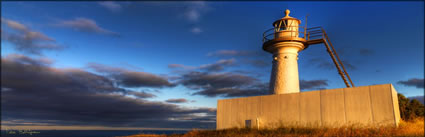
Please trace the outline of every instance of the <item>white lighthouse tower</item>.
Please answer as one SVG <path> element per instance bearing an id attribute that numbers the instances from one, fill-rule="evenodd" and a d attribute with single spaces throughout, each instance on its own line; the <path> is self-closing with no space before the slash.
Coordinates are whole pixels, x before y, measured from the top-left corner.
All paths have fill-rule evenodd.
<path id="1" fill-rule="evenodd" d="M 273 35 L 274 37 L 263 44 L 263 48 L 264 50 L 273 54 L 273 64 L 270 82 L 270 90 L 271 94 L 278 94 L 295 93 L 300 92 L 299 82 L 298 65 L 297 61 L 298 59 L 298 53 L 307 47 L 305 38 L 301 37 L 300 38 L 299 25 L 301 21 L 295 18 L 289 16 L 290 11 L 287 9 L 285 12 L 286 16 L 278 20 L 273 23 L 274 28 L 269 31 L 274 31 Z"/>

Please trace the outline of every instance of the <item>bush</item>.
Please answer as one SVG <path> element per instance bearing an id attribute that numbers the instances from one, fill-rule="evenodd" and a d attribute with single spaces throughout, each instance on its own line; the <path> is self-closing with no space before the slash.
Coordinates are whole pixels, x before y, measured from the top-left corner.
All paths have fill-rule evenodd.
<path id="1" fill-rule="evenodd" d="M 398 99 L 400 112 L 400 116 L 402 120 L 408 121 L 412 120 L 418 117 L 424 117 L 425 106 L 417 100 L 416 99 L 410 100 L 407 98 L 402 94 L 398 93 Z"/>

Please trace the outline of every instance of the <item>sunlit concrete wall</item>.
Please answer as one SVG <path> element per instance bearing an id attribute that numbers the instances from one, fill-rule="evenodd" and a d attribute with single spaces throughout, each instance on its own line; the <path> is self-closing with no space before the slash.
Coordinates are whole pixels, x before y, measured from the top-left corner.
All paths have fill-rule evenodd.
<path id="1" fill-rule="evenodd" d="M 332 127 L 350 124 L 381 125 L 389 125 L 398 126 L 400 118 L 397 94 L 397 92 L 391 84 L 382 84 L 384 85 L 361 86 L 362 87 L 331 89 L 304 92 L 285 94 L 271 95 L 239 98 L 218 100 L 217 109 L 217 129 L 221 129 L 237 127 L 241 128 L 246 127 L 246 120 L 251 120 L 251 125 L 247 125 L 252 128 L 274 128 L 280 126 L 323 126 Z"/>

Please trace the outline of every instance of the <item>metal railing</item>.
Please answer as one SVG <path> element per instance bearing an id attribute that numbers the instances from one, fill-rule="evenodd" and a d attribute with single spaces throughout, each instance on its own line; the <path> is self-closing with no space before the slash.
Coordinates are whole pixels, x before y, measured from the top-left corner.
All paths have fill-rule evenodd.
<path id="1" fill-rule="evenodd" d="M 305 29 L 305 27 L 301 26 L 296 26 L 298 27 L 298 31 L 295 31 L 295 29 L 288 30 L 284 30 L 287 28 L 273 28 L 266 30 L 263 34 L 263 43 L 264 43 L 271 40 L 279 38 L 292 37 L 297 37 L 302 38 L 308 41 L 310 40 L 321 39 L 325 38 L 324 33 L 324 31 L 322 27 L 314 27 Z M 279 35 L 279 33 L 286 33 L 291 35 L 283 35 L 285 36 Z"/>
<path id="2" fill-rule="evenodd" d="M 310 28 L 307 28 L 306 31 L 307 31 L 306 36 L 308 37 L 304 38 L 308 41 L 309 40 L 322 39 L 326 36 L 324 36 L 324 31 L 322 27 L 314 27 Z"/>
<path id="3" fill-rule="evenodd" d="M 336 51 L 325 31 L 322 27 L 315 27 L 306 29 L 307 31 L 307 41 L 322 40 L 322 41 L 327 49 L 327 51 L 331 57 L 340 75 L 347 87 L 355 87 L 343 64 Z M 342 71 L 341 69 L 342 67 Z M 347 80 L 348 78 L 348 82 Z"/>

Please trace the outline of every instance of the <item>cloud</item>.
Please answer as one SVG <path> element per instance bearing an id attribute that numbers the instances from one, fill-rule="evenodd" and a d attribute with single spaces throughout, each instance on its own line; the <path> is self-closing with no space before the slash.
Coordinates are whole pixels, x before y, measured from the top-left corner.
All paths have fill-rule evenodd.
<path id="1" fill-rule="evenodd" d="M 194 1 L 192 2 L 188 2 L 188 4 L 184 13 L 185 18 L 189 21 L 192 22 L 198 22 L 202 16 L 202 14 L 210 9 L 206 2 L 202 1 Z"/>
<path id="2" fill-rule="evenodd" d="M 134 92 L 115 86 L 109 78 L 82 70 L 69 68 L 65 69 L 54 68 L 46 65 L 34 65 L 39 63 L 28 64 L 2 57 L 1 62 L 1 69 L 2 105 L 1 109 L 2 113 L 2 121 L 14 121 L 7 123 L 2 123 L 2 126 L 13 126 L 28 123 L 31 125 L 50 125 L 59 126 L 63 125 L 80 126 L 99 126 L 122 127 L 150 127 L 173 128 L 177 127 L 186 128 L 214 128 L 216 110 L 212 108 L 187 108 L 173 104 L 152 101 L 148 101 L 142 98 L 136 98 L 128 97 L 126 93 L 136 94 Z M 8 88 L 8 91 L 3 91 L 3 88 Z"/>
<path id="3" fill-rule="evenodd" d="M 78 31 L 85 32 L 100 34 L 115 36 L 120 36 L 119 34 L 103 28 L 99 26 L 98 25 L 94 20 L 86 18 L 82 18 L 80 17 L 72 20 L 67 20 L 61 21 L 56 25 L 61 26 L 68 27 L 74 29 Z"/>
<path id="4" fill-rule="evenodd" d="M 39 59 L 35 59 L 19 54 L 8 54 L 5 58 L 5 59 L 10 60 L 16 62 L 18 62 L 22 64 L 26 64 L 38 66 L 46 65 L 50 65 L 54 62 L 51 59 L 43 57 L 37 58 Z"/>
<path id="5" fill-rule="evenodd" d="M 328 86 L 327 80 L 300 80 L 300 89 L 303 90 L 307 89 L 307 90 L 311 89 L 310 90 L 322 89 L 326 86 Z"/>
<path id="6" fill-rule="evenodd" d="M 155 95 L 150 93 L 144 92 L 139 92 L 133 91 L 131 92 L 127 92 L 128 94 L 133 95 L 139 98 L 152 98 L 157 96 Z"/>
<path id="7" fill-rule="evenodd" d="M 203 95 L 209 97 L 214 97 L 218 96 L 227 97 L 240 97 L 255 96 L 264 95 L 268 93 L 266 89 L 252 88 L 245 89 L 237 88 L 211 88 L 196 92 L 191 95 Z"/>
<path id="8" fill-rule="evenodd" d="M 200 72 L 192 71 L 182 76 L 179 83 L 191 89 L 211 88 L 212 87 L 217 88 L 236 87 L 240 87 L 245 85 L 249 85 L 257 81 L 257 79 L 247 76 L 239 74 L 227 73 L 214 73 Z"/>
<path id="9" fill-rule="evenodd" d="M 106 74 L 111 77 L 120 85 L 127 87 L 150 87 L 154 88 L 171 87 L 175 86 L 175 85 L 171 83 L 164 77 L 145 72 L 143 72 L 133 71 L 121 68 L 112 67 L 100 64 L 94 63 L 90 63 L 86 65 L 92 69 L 93 69 L 98 72 Z"/>
<path id="10" fill-rule="evenodd" d="M 181 98 L 177 98 L 179 99 L 168 99 L 164 102 L 173 103 L 185 103 L 190 102 L 188 100 Z"/>
<path id="11" fill-rule="evenodd" d="M 252 77 L 240 74 L 230 73 L 229 72 L 225 73 L 215 73 L 199 72 L 193 71 L 188 73 L 181 76 L 179 83 L 192 90 L 196 90 L 197 91 L 191 95 L 200 95 L 208 97 L 214 97 L 218 96 L 227 97 L 236 97 L 247 96 L 262 95 L 266 94 L 267 90 L 267 84 L 261 83 L 259 80 Z"/>
<path id="12" fill-rule="evenodd" d="M 370 49 L 363 49 L 365 48 L 359 50 L 360 55 L 367 56 L 368 56 L 372 55 L 376 52 Z"/>
<path id="13" fill-rule="evenodd" d="M 271 62 L 271 58 L 270 55 L 265 52 L 260 51 L 256 51 L 238 50 L 220 50 L 216 51 L 207 53 L 206 57 L 207 56 L 212 57 L 232 57 L 239 58 L 246 64 L 256 67 L 260 68 L 264 68 L 272 65 Z M 266 60 L 270 60 L 270 61 L 264 61 Z"/>
<path id="14" fill-rule="evenodd" d="M 231 66 L 236 65 L 236 60 L 234 59 L 223 59 L 211 64 L 206 64 L 198 66 L 200 67 L 187 66 L 180 64 L 169 64 L 168 67 L 174 69 L 184 69 L 182 70 L 187 71 L 196 70 L 196 69 L 205 71 L 210 72 L 216 72 L 221 71 L 225 69 L 225 67 L 227 67 Z"/>
<path id="15" fill-rule="evenodd" d="M 236 50 L 219 50 L 217 51 L 208 53 L 207 56 L 252 56 L 258 53 L 251 51 L 246 51 L 240 50 L 242 51 Z"/>
<path id="16" fill-rule="evenodd" d="M 13 33 L 9 31 L 5 31 L 5 28 L 2 27 L 1 32 L 2 36 L 1 37 L 2 40 L 9 42 L 13 45 L 16 50 L 27 53 L 32 54 L 40 55 L 42 51 L 47 50 L 59 50 L 63 48 L 63 47 L 56 43 L 54 39 L 49 37 L 42 33 L 37 31 L 35 31 L 24 25 L 19 22 L 12 20 L 4 18 L 1 18 L 1 22 L 15 33 Z"/>
<path id="17" fill-rule="evenodd" d="M 250 60 L 247 62 L 253 66 L 262 68 L 267 67 L 272 65 L 270 62 L 272 61 L 265 62 L 267 61 L 261 60 Z"/>
<path id="18" fill-rule="evenodd" d="M 191 21 L 195 22 L 199 20 L 200 16 L 200 14 L 199 10 L 193 9 L 190 10 L 185 13 L 186 18 L 190 21 Z"/>
<path id="19" fill-rule="evenodd" d="M 413 86 L 417 88 L 424 88 L 424 79 L 422 78 L 423 79 L 417 78 L 412 78 L 406 81 L 399 81 L 396 83 L 401 84 L 405 86 Z"/>
<path id="20" fill-rule="evenodd" d="M 336 69 L 336 67 L 332 60 L 331 59 L 327 60 L 322 58 L 312 58 L 314 59 L 310 59 L 309 61 L 311 64 L 315 64 L 316 65 L 320 68 L 327 69 Z M 358 68 L 357 67 L 353 65 L 348 61 L 344 60 L 342 60 L 342 62 L 345 68 L 350 70 L 354 70 Z M 342 67 L 341 68 L 342 70 Z"/>
<path id="21" fill-rule="evenodd" d="M 235 59 L 223 59 L 225 60 L 220 60 L 212 64 L 201 65 L 199 68 L 203 70 L 209 71 L 210 72 L 214 72 L 221 71 L 225 68 L 224 67 L 235 65 Z"/>
<path id="22" fill-rule="evenodd" d="M 195 34 L 199 34 L 199 33 L 203 32 L 201 28 L 197 27 L 193 27 L 191 30 L 191 32 Z"/>
<path id="23" fill-rule="evenodd" d="M 342 62 L 344 66 L 346 69 L 355 70 L 358 68 L 356 67 L 352 64 L 351 63 L 351 62 L 344 60 Z"/>
<path id="24" fill-rule="evenodd" d="M 111 1 L 102 1 L 104 2 L 99 2 L 98 4 L 106 8 L 111 11 L 116 12 L 120 11 L 122 7 L 121 6 L 121 5 L 115 2 Z"/>
<path id="25" fill-rule="evenodd" d="M 180 64 L 170 64 L 169 63 L 168 68 L 177 69 L 183 69 L 187 70 L 196 69 L 196 67 L 187 66 Z"/>

